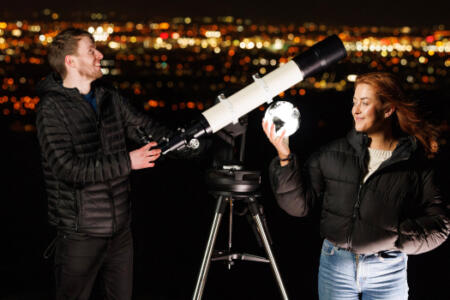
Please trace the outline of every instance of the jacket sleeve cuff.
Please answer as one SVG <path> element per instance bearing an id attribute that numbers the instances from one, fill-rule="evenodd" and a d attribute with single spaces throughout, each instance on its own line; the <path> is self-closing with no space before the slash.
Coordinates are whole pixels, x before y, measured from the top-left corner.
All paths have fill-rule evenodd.
<path id="1" fill-rule="evenodd" d="M 294 154 L 292 154 L 292 158 L 285 166 L 281 166 L 279 157 L 277 156 L 272 160 L 269 166 L 269 174 L 271 181 L 272 187 L 274 192 L 277 192 L 279 188 L 279 182 L 285 181 L 282 178 L 286 178 L 292 175 L 295 171 L 297 167 L 298 162 L 297 161 L 297 156 Z"/>
<path id="2" fill-rule="evenodd" d="M 270 165 L 270 169 L 272 170 L 272 169 L 277 172 L 281 172 L 289 170 L 296 167 L 297 166 L 297 162 L 298 160 L 296 155 L 292 153 L 289 156 L 288 164 L 284 165 L 286 166 L 281 166 L 280 164 L 280 160 L 279 156 L 274 157 Z"/>

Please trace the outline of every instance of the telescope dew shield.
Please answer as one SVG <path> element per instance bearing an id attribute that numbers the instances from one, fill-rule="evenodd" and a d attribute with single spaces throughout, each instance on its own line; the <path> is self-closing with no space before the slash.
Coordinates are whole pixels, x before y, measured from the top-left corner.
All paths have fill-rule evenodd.
<path id="1" fill-rule="evenodd" d="M 341 59 L 346 57 L 346 51 L 344 45 L 337 35 L 333 35 L 317 43 L 303 53 L 293 58 L 294 62 L 297 64 L 303 74 L 304 79 L 305 78 L 314 74 L 324 71 L 327 67 Z"/>

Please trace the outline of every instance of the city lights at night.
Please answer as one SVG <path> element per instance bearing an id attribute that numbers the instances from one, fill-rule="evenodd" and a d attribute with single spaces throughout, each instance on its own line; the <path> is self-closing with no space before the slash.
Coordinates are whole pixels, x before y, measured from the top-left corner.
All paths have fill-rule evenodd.
<path id="1" fill-rule="evenodd" d="M 148 1 L 138 0 L 118 4 L 107 1 L 81 1 L 72 4 L 46 0 L 35 4 L 11 3 L 0 14 L 0 128 L 2 135 L 0 158 L 5 205 L 1 219 L 5 220 L 5 262 L 0 264 L 8 278 L 0 288 L 0 299 L 55 299 L 53 244 L 72 237 L 46 224 L 50 197 L 59 197 L 54 210 L 68 210 L 78 234 L 81 213 L 91 209 L 96 212 L 110 205 L 114 220 L 111 226 L 115 231 L 116 218 L 128 218 L 127 230 L 133 231 L 133 300 L 164 299 L 200 299 L 204 289 L 205 299 L 288 299 L 318 299 L 318 271 L 323 249 L 323 216 L 334 212 L 311 209 L 310 217 L 294 218 L 276 197 L 292 191 L 273 191 L 279 177 L 287 182 L 303 175 L 285 175 L 287 168 L 271 170 L 274 164 L 282 167 L 309 163 L 308 156 L 339 138 L 349 138 L 358 121 L 370 122 L 370 112 L 360 120 L 354 116 L 358 100 L 355 88 L 362 73 L 385 72 L 395 75 L 419 116 L 440 130 L 439 151 L 430 161 L 439 168 L 438 179 L 446 178 L 450 154 L 450 28 L 447 3 L 409 3 L 380 0 L 366 5 L 359 1 L 317 3 L 287 0 L 283 3 L 231 0 L 227 2 Z M 68 112 L 67 117 L 51 119 L 46 132 L 40 128 L 40 108 L 47 100 L 37 85 L 50 77 L 49 50 L 60 32 L 69 28 L 82 29 L 91 35 L 97 50 L 91 48 L 99 81 L 111 87 L 105 94 L 116 92 L 127 106 L 102 117 L 91 84 L 83 94 L 79 86 L 70 86 L 93 106 L 92 131 L 79 133 L 88 126 L 86 119 L 77 120 Z M 448 300 L 449 240 L 432 251 L 418 255 L 408 255 L 409 300 Z M 252 84 L 269 94 L 271 87 L 263 77 L 295 62 L 301 75 L 296 84 L 259 102 L 240 116 L 237 107 L 248 103 L 230 97 Z M 240 180 L 245 184 L 254 172 L 258 175 L 257 209 L 245 205 L 243 194 L 211 190 L 211 169 L 230 174 L 245 173 Z M 335 205 L 337 212 L 343 203 L 324 203 L 336 196 L 325 189 L 339 185 L 344 192 L 353 179 L 346 178 L 347 167 L 341 167 L 329 177 L 321 171 L 331 169 L 333 164 L 320 160 L 313 168 L 297 169 L 321 176 L 320 187 L 323 194 L 305 193 L 304 199 L 321 198 L 319 205 Z M 331 36 L 339 41 L 340 59 L 325 63 L 317 58 L 326 54 L 314 52 L 318 72 L 304 77 L 305 68 L 294 59 Z M 264 117 L 281 128 L 286 124 L 280 117 L 266 114 L 271 103 L 276 109 L 278 100 L 286 101 L 283 112 L 296 121 L 287 144 L 277 145 L 261 124 Z M 271 254 L 265 264 L 242 262 L 234 257 L 212 262 L 210 270 L 204 267 L 209 249 L 218 258 L 233 247 L 244 253 L 242 261 L 249 260 L 247 250 L 264 255 L 267 248 L 265 230 L 281 271 L 270 269 Z M 407 229 L 424 224 L 436 226 L 420 234 L 442 234 L 438 205 L 450 192 L 446 186 L 429 208 L 424 204 L 432 198 L 420 199 L 425 211 L 436 220 L 408 219 Z M 421 165 L 412 171 L 406 161 L 399 169 L 389 168 L 369 176 L 392 172 L 391 181 L 397 184 L 397 173 L 408 172 L 408 187 L 415 187 L 414 193 L 427 193 L 421 185 L 428 177 L 413 177 L 426 168 Z M 150 117 L 173 131 L 160 136 L 140 131 L 144 128 L 129 116 L 135 113 L 144 119 Z M 191 127 L 204 130 L 167 156 L 162 145 L 187 133 Z M 401 202 L 411 193 L 395 193 L 387 183 L 381 190 L 367 189 L 378 204 L 390 197 Z M 216 118 L 234 122 L 215 131 L 205 127 L 204 113 L 220 105 L 230 109 L 211 113 Z M 155 166 L 138 168 L 132 154 L 142 149 L 135 135 L 143 143 L 157 137 L 161 143 L 148 148 L 142 156 L 146 164 L 154 162 Z M 360 181 L 353 213 L 342 213 L 342 218 L 362 219 L 355 211 L 362 205 L 360 195 L 365 181 Z M 50 144 L 39 135 L 40 130 L 56 139 L 54 153 L 45 157 Z M 91 177 L 86 175 L 80 182 L 57 178 L 72 174 L 81 178 L 83 168 L 94 170 Z M 383 231 L 389 241 L 405 229 L 399 224 Z M 91 299 L 103 299 L 102 280 L 96 280 Z M 229 211 L 222 222 L 228 222 L 213 235 L 220 209 Z M 385 202 L 386 214 L 373 216 L 375 224 L 391 217 L 390 204 Z M 61 173 L 42 166 L 56 164 L 64 160 Z M 370 225 L 367 236 L 380 229 L 365 219 L 360 224 Z M 78 156 L 79 140 L 87 141 L 86 152 Z M 335 242 L 331 251 L 351 251 Z M 310 180 L 300 185 L 316 190 L 316 182 Z M 397 144 L 391 141 L 389 153 L 394 158 Z M 335 159 L 348 150 L 335 148 Z M 123 195 L 132 204 L 116 203 Z M 99 169 L 104 162 L 113 164 L 110 169 Z M 370 254 L 384 260 L 378 249 Z M 218 238 L 216 248 L 210 245 L 213 236 Z M 125 187 L 116 182 L 129 177 Z M 163 154 L 149 153 L 160 146 Z M 365 253 L 350 252 L 361 260 Z M 114 113 L 121 117 L 107 124 Z M 209 277 L 206 286 L 199 274 Z M 65 132 L 61 123 L 74 128 Z M 356 161 L 361 158 L 354 155 L 346 161 Z M 421 137 L 432 144 L 433 136 Z M 69 65 L 68 54 L 64 59 L 64 67 Z M 84 167 L 78 170 L 72 159 Z M 193 147 L 187 142 L 194 141 L 200 143 Z M 101 188 L 106 192 L 95 198 Z M 287 292 L 281 287 L 282 276 Z M 263 220 L 255 220 L 259 212 Z M 84 239 L 84 233 L 74 239 Z M 227 244 L 228 250 L 218 249 Z"/>
<path id="2" fill-rule="evenodd" d="M 127 22 L 123 23 L 113 23 L 96 20 L 98 15 L 91 15 L 92 21 L 73 23 L 61 21 L 41 22 L 18 21 L 14 22 L 0 21 L 0 72 L 2 79 L 0 94 L 2 100 L 0 109 L 4 116 L 14 114 L 25 115 L 33 112 L 37 100 L 32 87 L 45 74 L 36 72 L 46 63 L 46 47 L 58 31 L 69 26 L 76 26 L 92 33 L 99 49 L 105 56 L 101 66 L 103 74 L 110 77 L 123 92 L 139 100 L 144 109 L 160 108 L 171 109 L 205 109 L 213 103 L 215 95 L 222 89 L 242 86 L 251 79 L 253 73 L 263 74 L 285 63 L 293 56 L 330 34 L 339 34 L 350 56 L 332 73 L 325 73 L 298 84 L 287 92 L 294 96 L 303 95 L 310 90 L 334 89 L 341 92 L 352 87 L 349 73 L 380 70 L 398 73 L 407 83 L 410 89 L 439 89 L 449 84 L 448 72 L 450 65 L 450 30 L 443 25 L 437 25 L 432 28 L 422 29 L 406 26 L 401 27 L 333 26 L 311 23 L 300 24 L 262 25 L 247 19 L 228 17 L 194 19 L 187 17 L 144 23 Z M 159 90 L 164 87 L 171 90 L 173 95 L 168 97 Z M 194 83 L 195 78 L 202 79 L 202 84 Z M 157 98 L 158 106 L 149 98 Z M 156 82 L 148 79 L 153 77 L 159 78 Z M 188 97 L 194 90 L 196 96 Z M 44 12 L 59 15 L 55 12 L 45 11 Z M 29 73 L 28 68 L 37 70 Z"/>

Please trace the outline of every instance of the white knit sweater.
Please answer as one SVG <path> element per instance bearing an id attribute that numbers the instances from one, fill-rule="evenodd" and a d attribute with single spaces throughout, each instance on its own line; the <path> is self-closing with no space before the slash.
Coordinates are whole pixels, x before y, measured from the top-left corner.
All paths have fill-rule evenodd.
<path id="1" fill-rule="evenodd" d="M 368 147 L 369 155 L 368 172 L 364 178 L 363 181 L 364 183 L 370 175 L 380 166 L 383 162 L 391 157 L 393 151 L 385 150 L 381 150 L 369 148 Z"/>

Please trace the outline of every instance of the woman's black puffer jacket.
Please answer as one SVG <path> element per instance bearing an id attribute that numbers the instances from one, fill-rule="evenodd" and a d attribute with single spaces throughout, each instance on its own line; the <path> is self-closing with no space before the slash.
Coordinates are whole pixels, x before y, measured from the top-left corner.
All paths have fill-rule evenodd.
<path id="1" fill-rule="evenodd" d="M 48 213 L 50 223 L 62 231 L 83 233 L 95 236 L 110 236 L 114 233 L 129 226 L 130 220 L 129 181 L 128 177 L 131 171 L 129 152 L 126 148 L 126 137 L 136 141 L 138 137 L 135 133 L 137 128 L 141 127 L 156 140 L 169 133 L 167 129 L 160 126 L 143 114 L 134 109 L 115 89 L 99 80 L 92 83 L 91 87 L 94 91 L 98 106 L 97 114 L 77 89 L 64 88 L 58 75 L 52 74 L 39 84 L 38 89 L 41 95 L 41 100 L 37 109 L 37 132 L 41 150 L 48 202 Z"/>
<path id="2" fill-rule="evenodd" d="M 400 250 L 409 254 L 417 254 L 431 250 L 444 242 L 450 232 L 450 223 L 448 217 L 448 207 L 435 183 L 434 172 L 418 147 L 415 138 L 409 137 L 401 138 L 391 157 L 387 160 L 363 183 L 362 179 L 366 173 L 368 157 L 367 146 L 370 140 L 366 135 L 353 130 L 344 138 L 331 143 L 312 155 L 301 171 L 296 155 L 286 166 L 281 167 L 276 157 L 269 166 L 269 174 L 273 191 L 280 207 L 293 216 L 305 216 L 316 205 L 321 205 L 320 229 L 321 235 L 339 247 L 361 254 L 370 254 L 385 250 Z"/>

